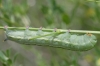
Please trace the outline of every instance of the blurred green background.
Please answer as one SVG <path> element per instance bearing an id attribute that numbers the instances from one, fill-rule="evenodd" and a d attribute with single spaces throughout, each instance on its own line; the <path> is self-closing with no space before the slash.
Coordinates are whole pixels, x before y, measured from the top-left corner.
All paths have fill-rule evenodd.
<path id="1" fill-rule="evenodd" d="M 42 26 L 42 27 L 46 28 L 50 28 L 54 29 L 55 28 L 61 29 L 65 29 L 84 30 L 90 30 L 99 31 L 100 29 L 100 0 L 0 0 L 0 26 L 4 26 L 7 25 L 11 27 L 23 27 L 28 26 L 38 28 Z M 79 51 L 74 51 L 58 48 L 34 46 L 32 44 L 31 46 L 27 45 L 22 45 L 11 41 L 3 42 L 3 41 L 5 38 L 4 30 L 0 30 L 0 66 L 100 66 L 100 35 L 96 35 L 98 42 L 94 48 L 88 51 L 81 52 Z"/>

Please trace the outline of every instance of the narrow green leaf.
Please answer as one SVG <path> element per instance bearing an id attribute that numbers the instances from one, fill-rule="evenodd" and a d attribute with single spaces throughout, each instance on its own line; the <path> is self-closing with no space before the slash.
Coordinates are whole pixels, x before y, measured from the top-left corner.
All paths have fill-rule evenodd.
<path id="1" fill-rule="evenodd" d="M 57 6 L 57 11 L 58 9 L 59 13 L 64 13 L 63 7 L 62 9 L 60 6 Z"/>
<path id="2" fill-rule="evenodd" d="M 10 59 L 6 56 L 5 55 L 1 50 L 0 53 L 0 61 L 2 62 L 6 62 Z"/>
<path id="3" fill-rule="evenodd" d="M 95 1 L 95 12 L 98 20 L 100 23 L 100 9 L 98 8 L 100 8 Z"/>
<path id="4" fill-rule="evenodd" d="M 70 19 L 68 15 L 64 13 L 62 15 L 62 19 L 65 24 L 69 24 L 70 23 Z"/>
<path id="5" fill-rule="evenodd" d="M 15 62 L 18 56 L 18 53 L 16 53 L 13 58 L 13 62 Z"/>
<path id="6" fill-rule="evenodd" d="M 3 0 L 0 0 L 0 4 L 2 1 Z"/>
<path id="7" fill-rule="evenodd" d="M 76 3 L 74 7 L 73 8 L 71 14 L 72 12 L 71 17 L 71 21 L 73 19 L 75 15 L 80 4 L 80 1 L 78 0 L 76 0 Z"/>
<path id="8" fill-rule="evenodd" d="M 11 59 L 10 58 L 7 62 L 7 65 L 11 66 L 13 64 Z"/>
<path id="9" fill-rule="evenodd" d="M 44 5 L 42 5 L 41 10 L 43 14 L 48 14 L 48 7 Z"/>
<path id="10" fill-rule="evenodd" d="M 7 57 L 11 56 L 10 55 L 10 49 L 9 49 L 5 51 L 7 52 L 6 53 Z"/>
<path id="11" fill-rule="evenodd" d="M 50 0 L 52 5 L 52 9 L 55 11 L 57 7 L 56 1 L 54 0 Z"/>

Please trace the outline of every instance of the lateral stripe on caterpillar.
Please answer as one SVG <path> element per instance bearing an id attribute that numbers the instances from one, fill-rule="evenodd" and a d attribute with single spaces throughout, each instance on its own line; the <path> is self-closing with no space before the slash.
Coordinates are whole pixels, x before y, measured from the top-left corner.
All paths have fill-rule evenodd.
<path id="1" fill-rule="evenodd" d="M 58 47 L 71 50 L 83 51 L 87 50 L 92 49 L 97 42 L 96 38 L 93 34 L 89 35 L 91 34 L 77 35 L 71 34 L 68 32 L 64 33 L 56 32 L 58 31 L 49 32 L 45 32 L 47 31 L 43 32 L 42 29 L 37 30 L 39 31 L 34 31 L 28 29 L 28 28 L 25 30 L 13 30 L 9 29 L 11 30 L 6 29 L 6 35 L 8 40 L 11 40 L 21 44 L 32 45 L 47 46 Z"/>

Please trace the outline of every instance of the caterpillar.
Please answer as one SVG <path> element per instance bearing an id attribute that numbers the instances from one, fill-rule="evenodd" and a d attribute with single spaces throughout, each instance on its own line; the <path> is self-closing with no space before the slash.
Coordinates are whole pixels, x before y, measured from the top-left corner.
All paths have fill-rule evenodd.
<path id="1" fill-rule="evenodd" d="M 42 28 L 41 28 L 38 30 L 37 31 L 33 30 L 29 30 L 29 28 L 27 28 L 24 30 L 16 30 L 18 29 L 13 30 L 11 29 L 5 28 L 5 32 L 7 37 L 4 41 L 5 41 L 9 40 L 14 41 L 21 44 L 28 45 L 32 45 L 47 46 L 59 48 L 62 48 L 70 50 L 79 51 L 84 51 L 92 49 L 95 45 L 97 41 L 96 37 L 92 34 L 89 33 L 82 35 L 71 34 L 70 31 L 64 32 L 66 33 L 62 33 L 56 30 L 58 29 L 53 30 L 55 31 L 50 32 L 46 31 L 42 31 Z"/>

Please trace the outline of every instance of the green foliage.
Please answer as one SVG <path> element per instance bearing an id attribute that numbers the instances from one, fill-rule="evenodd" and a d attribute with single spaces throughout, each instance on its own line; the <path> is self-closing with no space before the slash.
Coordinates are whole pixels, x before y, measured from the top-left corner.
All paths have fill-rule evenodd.
<path id="1" fill-rule="evenodd" d="M 34 27 L 38 27 L 42 26 L 46 28 L 53 28 L 68 29 L 73 29 L 78 30 L 76 29 L 85 30 L 100 30 L 100 4 L 99 0 L 61 0 L 34 0 L 34 6 L 29 6 L 30 3 L 27 2 L 30 1 L 31 3 L 31 0 L 0 0 L 0 26 L 9 25 L 7 26 L 14 27 L 23 26 L 27 26 L 29 25 Z M 26 66 L 47 66 L 84 66 L 86 64 L 90 66 L 100 66 L 100 36 L 98 35 L 97 34 L 98 42 L 94 49 L 84 52 L 77 52 L 61 49 L 46 47 L 28 46 L 26 46 L 27 48 L 24 47 L 25 49 L 23 52 L 21 48 L 21 51 L 16 45 L 15 43 L 10 42 L 12 48 L 16 51 L 14 52 L 15 56 L 11 56 L 13 55 L 7 50 L 8 51 L 0 51 L 0 61 L 3 66 L 17 66 L 21 64 L 21 65 Z M 20 54 L 22 55 L 21 57 L 17 57 L 17 53 L 16 55 L 17 49 L 14 48 L 17 48 L 19 49 Z M 20 58 L 17 62 L 15 57 Z M 1 41 L 0 45 L 1 46 L 0 48 L 2 48 L 2 46 L 1 44 L 3 44 L 1 40 L 0 41 Z M 6 49 L 9 46 L 5 46 Z M 10 57 L 14 57 L 15 58 L 10 58 Z M 8 41 L 7 45 L 9 43 Z M 27 61 L 27 62 L 25 61 L 26 59 Z M 1 30 L 0 33 L 1 35 Z M 32 51 L 29 50 L 31 49 Z M 26 52 L 29 51 L 28 53 Z M 32 57 L 34 56 L 35 58 Z M 26 65 L 29 64 L 31 65 Z M 14 47 L 15 45 L 16 47 Z M 23 62 L 25 63 L 22 63 Z M 33 63 L 35 64 L 32 64 Z"/>
<path id="2" fill-rule="evenodd" d="M 2 0 L 1 1 L 0 14 L 1 15 L 0 18 L 2 20 L 1 23 L 6 25 L 13 26 L 11 25 L 19 26 L 20 23 L 21 24 L 25 24 L 23 23 L 23 19 L 26 19 L 24 18 L 28 19 L 27 18 L 26 16 L 28 15 L 26 15 L 28 8 L 27 4 L 26 3 L 25 1 L 23 4 L 23 2 L 20 4 L 16 4 L 14 5 L 12 0 L 6 0 L 8 1 Z M 18 23 L 19 23 L 19 24 L 18 24 Z"/>
<path id="3" fill-rule="evenodd" d="M 63 23 L 64 21 L 66 25 L 70 23 L 70 19 L 68 15 L 66 14 L 62 14 L 62 17 Z"/>
<path id="4" fill-rule="evenodd" d="M 11 56 L 10 53 L 11 55 L 10 50 L 9 48 L 8 50 L 4 51 L 0 51 L 0 62 L 1 62 L 3 66 L 13 66 L 15 62 L 16 58 L 18 54 L 15 54 L 12 59 L 10 56 Z"/>

